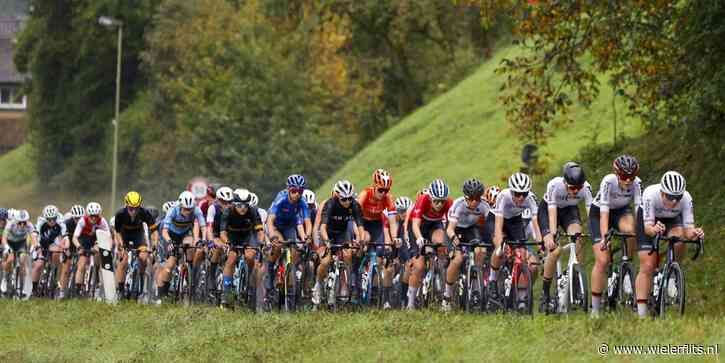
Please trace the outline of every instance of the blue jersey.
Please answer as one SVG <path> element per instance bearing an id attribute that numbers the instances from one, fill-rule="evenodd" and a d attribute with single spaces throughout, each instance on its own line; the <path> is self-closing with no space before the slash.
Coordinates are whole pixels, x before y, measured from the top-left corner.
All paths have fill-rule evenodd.
<path id="1" fill-rule="evenodd" d="M 187 217 L 182 214 L 180 206 L 177 206 L 169 211 L 164 220 L 164 226 L 170 231 L 176 234 L 181 235 L 188 233 L 193 227 L 194 219 L 198 221 L 200 227 L 205 227 L 205 222 L 202 211 L 199 207 L 194 207 L 194 212 Z"/>
<path id="2" fill-rule="evenodd" d="M 296 204 L 289 201 L 287 190 L 282 190 L 277 195 L 268 211 L 268 215 L 275 215 L 275 226 L 286 227 L 290 227 L 304 223 L 304 219 L 310 218 L 307 205 L 301 198 Z"/>

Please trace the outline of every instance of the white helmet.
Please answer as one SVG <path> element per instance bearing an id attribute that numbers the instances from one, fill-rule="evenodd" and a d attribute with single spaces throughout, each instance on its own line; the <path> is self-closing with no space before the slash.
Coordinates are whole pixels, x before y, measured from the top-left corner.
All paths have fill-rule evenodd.
<path id="1" fill-rule="evenodd" d="M 251 203 L 251 198 L 252 200 L 251 193 L 246 189 L 241 188 L 234 191 L 235 198 L 234 201 L 236 202 L 247 203 Z"/>
<path id="2" fill-rule="evenodd" d="M 71 207 L 70 214 L 72 218 L 81 218 L 85 215 L 85 211 L 83 207 L 84 206 L 79 205 L 75 205 Z"/>
<path id="3" fill-rule="evenodd" d="M 514 192 L 522 193 L 526 193 L 530 192 L 531 188 L 531 178 L 526 174 L 520 172 L 516 172 L 509 177 L 508 184 L 509 188 Z"/>
<path id="4" fill-rule="evenodd" d="M 185 191 L 180 194 L 178 199 L 179 205 L 183 208 L 188 208 L 186 209 L 194 208 L 195 206 L 195 201 L 194 194 L 189 191 Z"/>
<path id="5" fill-rule="evenodd" d="M 15 219 L 19 222 L 25 222 L 29 221 L 30 217 L 30 215 L 27 210 L 16 210 L 15 213 Z"/>
<path id="6" fill-rule="evenodd" d="M 316 197 L 315 193 L 311 190 L 307 189 L 306 188 L 302 194 L 302 199 L 308 204 L 315 204 L 316 202 Z M 336 183 L 335 188 L 337 188 L 337 184 Z"/>
<path id="7" fill-rule="evenodd" d="M 228 187 L 224 186 L 217 190 L 216 195 L 217 199 L 227 202 L 231 202 L 232 201 L 234 197 L 232 189 Z"/>
<path id="8" fill-rule="evenodd" d="M 258 196 L 254 193 L 250 193 L 251 198 L 250 203 L 249 203 L 251 207 L 257 207 L 257 206 L 259 202 Z"/>
<path id="9" fill-rule="evenodd" d="M 13 208 L 9 208 L 11 209 L 8 209 L 8 220 L 17 220 L 17 212 L 19 211 Z"/>
<path id="10" fill-rule="evenodd" d="M 663 175 L 660 183 L 661 189 L 664 193 L 675 196 L 679 196 L 684 194 L 686 187 L 686 182 L 684 177 L 679 173 L 675 171 L 668 171 Z"/>
<path id="11" fill-rule="evenodd" d="M 178 205 L 178 201 L 166 201 L 162 206 L 162 211 L 166 214 L 168 214 L 169 211 Z"/>
<path id="12" fill-rule="evenodd" d="M 43 209 L 42 213 L 42 217 L 47 220 L 56 218 L 59 216 L 59 212 L 57 207 L 53 205 L 48 205 Z"/>
<path id="13" fill-rule="evenodd" d="M 99 203 L 95 202 L 89 202 L 86 207 L 86 211 L 87 215 L 91 216 L 94 215 L 100 215 L 102 211 L 101 205 Z"/>
<path id="14" fill-rule="evenodd" d="M 354 186 L 350 181 L 346 180 L 339 180 L 335 185 L 334 190 L 336 194 L 337 192 L 338 197 L 342 199 L 347 198 L 352 198 L 354 195 Z M 308 205 L 314 203 L 314 192 L 312 195 L 312 202 L 307 201 Z M 304 198 L 304 193 L 303 196 Z"/>
<path id="15" fill-rule="evenodd" d="M 396 210 L 400 211 L 405 210 L 407 211 L 412 205 L 412 202 L 410 198 L 403 196 L 401 196 L 395 199 L 395 206 Z"/>

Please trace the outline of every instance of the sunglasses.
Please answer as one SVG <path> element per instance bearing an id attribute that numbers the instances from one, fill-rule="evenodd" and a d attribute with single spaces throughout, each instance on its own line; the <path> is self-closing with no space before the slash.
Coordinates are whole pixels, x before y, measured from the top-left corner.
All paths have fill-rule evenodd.
<path id="1" fill-rule="evenodd" d="M 377 191 L 382 194 L 385 194 L 389 192 L 389 189 L 382 188 L 378 188 Z"/>
<path id="2" fill-rule="evenodd" d="M 518 198 L 527 197 L 529 193 L 530 192 L 512 192 L 513 196 Z"/>
<path id="3" fill-rule="evenodd" d="M 682 199 L 683 195 L 672 195 L 665 193 L 664 194 L 666 199 L 667 199 L 672 202 L 678 202 Z"/>
<path id="4" fill-rule="evenodd" d="M 442 204 L 447 200 L 445 199 L 432 199 L 432 203 L 435 204 Z"/>
<path id="5" fill-rule="evenodd" d="M 464 196 L 464 199 L 469 202 L 481 201 L 481 197 L 480 195 L 478 196 L 470 197 Z"/>
<path id="6" fill-rule="evenodd" d="M 567 189 L 573 192 L 574 192 L 578 191 L 582 189 L 582 186 L 571 185 L 567 185 Z"/>
<path id="7" fill-rule="evenodd" d="M 234 207 L 239 208 L 248 208 L 249 206 L 249 204 L 248 203 L 240 202 L 235 202 L 233 203 Z"/>
<path id="8" fill-rule="evenodd" d="M 342 203 L 343 202 L 352 202 L 353 198 L 352 197 L 348 197 L 346 198 L 342 198 L 340 199 Z"/>
<path id="9" fill-rule="evenodd" d="M 130 212 L 134 212 L 138 210 L 140 208 L 138 207 L 126 207 L 126 209 Z"/>
<path id="10" fill-rule="evenodd" d="M 182 212 L 191 212 L 192 210 L 192 208 L 182 208 Z"/>
<path id="11" fill-rule="evenodd" d="M 288 190 L 290 194 L 299 194 L 303 193 L 304 189 L 300 188 L 289 188 Z"/>
<path id="12" fill-rule="evenodd" d="M 634 181 L 636 177 L 637 176 L 619 175 L 618 174 L 618 179 L 623 182 L 628 183 L 630 183 Z"/>

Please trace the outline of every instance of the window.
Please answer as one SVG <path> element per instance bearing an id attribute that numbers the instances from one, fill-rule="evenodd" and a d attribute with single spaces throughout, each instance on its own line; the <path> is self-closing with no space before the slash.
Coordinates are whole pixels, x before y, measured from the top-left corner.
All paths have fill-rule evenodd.
<path id="1" fill-rule="evenodd" d="M 14 86 L 0 86 L 0 109 L 15 109 L 24 110 L 26 107 L 26 97 L 20 94 L 18 87 Z"/>

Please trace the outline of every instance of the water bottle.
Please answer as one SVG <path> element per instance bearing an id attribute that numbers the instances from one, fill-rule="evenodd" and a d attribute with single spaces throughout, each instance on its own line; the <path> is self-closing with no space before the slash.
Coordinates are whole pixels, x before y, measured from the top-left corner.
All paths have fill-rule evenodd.
<path id="1" fill-rule="evenodd" d="M 504 282 L 504 286 L 505 296 L 508 297 L 510 296 L 512 281 L 511 277 L 509 276 L 507 276 Z"/>
<path id="2" fill-rule="evenodd" d="M 613 296 L 614 294 L 614 290 L 616 283 L 618 279 L 618 274 L 615 270 L 607 281 L 608 291 L 608 296 Z"/>
<path id="3" fill-rule="evenodd" d="M 655 275 L 653 285 L 654 283 L 653 291 L 653 295 L 655 296 L 659 296 L 660 282 L 662 278 L 662 274 L 663 273 L 659 272 Z"/>

